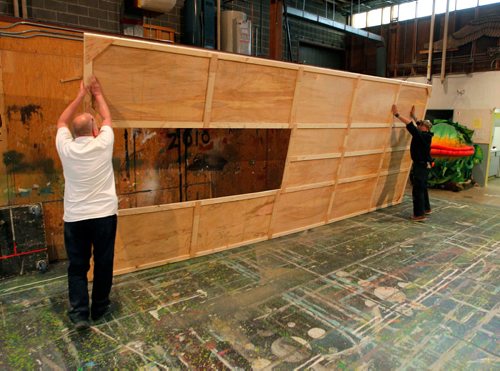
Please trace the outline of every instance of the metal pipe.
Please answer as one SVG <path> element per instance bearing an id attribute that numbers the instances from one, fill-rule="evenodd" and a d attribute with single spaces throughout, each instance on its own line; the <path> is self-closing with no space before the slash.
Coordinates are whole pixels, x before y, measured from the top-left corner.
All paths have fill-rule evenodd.
<path id="1" fill-rule="evenodd" d="M 0 32 L 0 37 L 10 37 L 14 38 L 27 39 L 37 37 L 46 37 L 64 39 L 70 40 L 83 41 L 83 37 L 72 36 L 68 35 L 51 33 L 44 33 L 46 32 L 31 34 L 33 35 L 25 35 L 23 36 L 22 34 L 27 32 L 16 32 L 12 33 L 8 32 Z"/>
<path id="2" fill-rule="evenodd" d="M 6 26 L 0 26 L 0 29 L 4 30 L 8 29 L 13 28 L 19 25 L 29 25 L 47 28 L 61 30 L 69 31 L 74 32 L 83 33 L 83 31 L 70 28 L 55 26 L 42 24 L 34 22 L 26 21 L 19 21 L 21 22 L 16 22 Z"/>
<path id="3" fill-rule="evenodd" d="M 217 3 L 217 50 L 221 51 L 221 1 L 223 0 L 218 0 Z"/>
<path id="4" fill-rule="evenodd" d="M 22 0 L 21 5 L 22 3 L 22 17 L 26 19 L 27 18 L 28 18 L 27 1 L 28 0 Z"/>
<path id="5" fill-rule="evenodd" d="M 433 4 L 431 20 L 430 28 L 429 45 L 428 53 L 427 72 L 427 82 L 430 83 L 431 81 L 432 65 L 433 41 L 434 37 L 435 15 L 435 4 L 436 0 L 433 0 Z"/>
<path id="6" fill-rule="evenodd" d="M 446 4 L 446 8 L 445 21 L 444 30 L 443 41 L 442 54 L 441 73 L 440 77 L 441 83 L 443 83 L 445 79 L 446 56 L 447 44 L 448 34 L 449 12 L 449 1 L 447 1 Z"/>
<path id="7" fill-rule="evenodd" d="M 14 17 L 19 17 L 19 5 L 18 0 L 13 0 L 14 13 Z"/>

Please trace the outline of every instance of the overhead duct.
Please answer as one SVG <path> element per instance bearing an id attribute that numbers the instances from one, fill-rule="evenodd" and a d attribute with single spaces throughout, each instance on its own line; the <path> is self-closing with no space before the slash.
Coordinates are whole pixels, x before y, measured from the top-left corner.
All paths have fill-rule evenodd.
<path id="1" fill-rule="evenodd" d="M 173 9 L 176 4 L 177 0 L 137 0 L 137 7 L 145 10 L 157 12 L 161 13 L 165 13 L 168 12 Z"/>
<path id="2" fill-rule="evenodd" d="M 332 20 L 318 15 L 294 8 L 290 7 L 286 7 L 286 14 L 292 16 L 311 22 L 321 24 L 321 25 L 330 27 L 343 32 L 376 41 L 384 43 L 384 38 L 381 36 L 364 30 L 358 29 L 342 23 L 337 22 Z"/>

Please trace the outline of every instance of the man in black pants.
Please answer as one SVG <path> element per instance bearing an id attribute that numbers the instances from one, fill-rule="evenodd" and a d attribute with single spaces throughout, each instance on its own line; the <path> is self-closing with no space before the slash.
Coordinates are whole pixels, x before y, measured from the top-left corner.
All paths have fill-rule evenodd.
<path id="1" fill-rule="evenodd" d="M 430 120 L 416 120 L 415 113 L 415 107 L 413 106 L 410 113 L 412 118 L 411 120 L 399 114 L 396 105 L 392 105 L 392 111 L 393 115 L 405 124 L 412 137 L 410 148 L 411 157 L 413 162 L 413 187 L 412 191 L 413 203 L 413 216 L 409 219 L 419 222 L 426 220 L 426 214 L 430 214 L 431 210 L 427 187 L 427 182 L 429 171 L 431 167 L 432 159 L 430 155 L 430 149 L 433 135 L 430 131 L 432 127 Z"/>
<path id="2" fill-rule="evenodd" d="M 94 321 L 100 319 L 109 309 L 109 296 L 112 284 L 114 247 L 117 224 L 117 199 L 112 161 L 114 137 L 110 112 L 98 81 L 93 76 L 87 89 L 82 82 L 77 96 L 62 113 L 57 123 L 56 147 L 62 163 L 65 181 L 64 200 L 64 241 L 69 261 L 68 272 L 68 283 L 70 307 L 69 316 L 78 331 L 89 328 L 89 314 Z M 76 112 L 89 90 L 95 99 L 98 111 L 102 119 L 101 127 L 99 131 L 95 119 L 91 113 L 80 113 L 71 121 Z M 90 267 L 90 260 L 92 253 L 94 258 L 94 278 L 92 292 L 92 303 L 89 311 L 89 300 L 87 274 Z M 72 123 L 74 137 L 67 126 Z"/>

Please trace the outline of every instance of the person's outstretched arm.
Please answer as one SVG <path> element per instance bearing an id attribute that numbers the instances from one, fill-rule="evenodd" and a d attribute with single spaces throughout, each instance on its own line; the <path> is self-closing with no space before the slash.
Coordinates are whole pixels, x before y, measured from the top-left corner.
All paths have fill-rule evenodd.
<path id="1" fill-rule="evenodd" d="M 100 126 L 112 126 L 112 121 L 111 114 L 103 93 L 102 88 L 99 82 L 95 76 L 92 76 L 90 80 L 90 88 L 91 92 L 95 99 L 97 106 L 97 110 L 102 118 L 103 120 Z"/>
<path id="2" fill-rule="evenodd" d="M 62 113 L 59 118 L 57 122 L 57 127 L 58 129 L 62 127 L 67 127 L 72 118 L 77 111 L 83 100 L 85 96 L 88 92 L 88 90 L 82 81 L 80 85 L 80 89 L 76 97 L 66 108 Z"/>
<path id="3" fill-rule="evenodd" d="M 396 105 L 392 105 L 392 111 L 393 115 L 397 118 L 402 122 L 407 125 L 413 122 L 412 121 L 412 120 L 406 117 L 399 114 L 398 110 Z M 414 115 L 414 107 L 412 107 L 412 112 Z"/>

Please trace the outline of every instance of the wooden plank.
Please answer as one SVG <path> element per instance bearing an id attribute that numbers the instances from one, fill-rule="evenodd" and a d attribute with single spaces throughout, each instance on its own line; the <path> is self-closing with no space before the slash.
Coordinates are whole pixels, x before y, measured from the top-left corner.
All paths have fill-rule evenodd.
<path id="1" fill-rule="evenodd" d="M 207 87 L 205 101 L 205 108 L 203 117 L 204 127 L 208 127 L 211 119 L 212 102 L 214 89 L 217 70 L 217 64 L 218 62 L 217 55 L 214 55 L 210 60 L 209 70 L 209 74 Z"/>
<path id="2" fill-rule="evenodd" d="M 297 75 L 296 71 L 223 60 L 219 60 L 217 76 L 214 89 L 211 121 L 215 123 L 220 122 L 232 122 L 237 123 L 241 121 L 261 123 L 288 123 L 290 115 Z"/>
<path id="3" fill-rule="evenodd" d="M 346 129 L 297 129 L 297 133 L 293 141 L 291 141 L 289 145 L 290 147 L 289 152 L 292 157 L 296 156 L 322 154 L 342 152 L 342 146 L 344 142 L 344 137 L 346 133 Z"/>
<path id="4" fill-rule="evenodd" d="M 287 188 L 306 184 L 321 183 L 319 182 L 331 181 L 334 179 L 340 160 L 337 158 L 332 158 L 328 159 L 321 159 L 306 161 L 291 162 L 289 165 L 289 170 L 283 181 L 283 188 Z"/>
<path id="5" fill-rule="evenodd" d="M 390 115 L 392 103 L 394 102 L 399 86 L 398 84 L 393 84 L 389 85 L 377 81 L 369 80 L 361 80 L 356 88 L 356 92 L 357 96 L 356 101 L 356 107 L 352 113 L 352 123 L 386 123 L 388 115 Z M 382 105 L 381 102 L 388 102 Z"/>
<path id="6" fill-rule="evenodd" d="M 391 171 L 409 168 L 412 163 L 409 151 L 405 150 L 401 151 L 389 151 L 383 154 L 383 162 L 381 167 L 381 171 Z"/>
<path id="7" fill-rule="evenodd" d="M 302 87 L 298 99 L 300 103 L 297 108 L 297 123 L 301 124 L 308 123 L 322 123 L 326 124 L 333 123 L 343 123 L 347 124 L 351 97 L 356 81 L 351 78 L 323 75 L 309 72 L 305 72 L 302 79 Z"/>
<path id="8" fill-rule="evenodd" d="M 251 240 L 267 238 L 267 232 L 273 208 L 275 196 L 270 194 L 269 196 L 222 203 L 202 204 L 200 211 L 197 244 L 196 248 L 192 250 L 193 254 L 197 255 L 203 252 L 213 251 L 221 248 L 243 243 Z"/>
<path id="9" fill-rule="evenodd" d="M 372 208 L 380 208 L 399 203 L 403 196 L 404 192 L 404 188 L 409 170 L 404 172 L 398 172 L 393 174 L 389 174 L 385 176 L 380 176 L 377 183 L 374 193 Z"/>
<path id="10" fill-rule="evenodd" d="M 386 131 L 388 131 L 384 128 L 375 128 L 367 129 L 351 128 L 345 144 L 345 151 L 348 152 L 368 150 L 383 150 L 387 140 Z"/>
<path id="11" fill-rule="evenodd" d="M 369 211 L 373 190 L 376 185 L 376 178 L 371 178 L 363 180 L 341 184 L 337 184 L 331 212 L 328 218 L 329 220 L 338 219 L 356 213 L 361 213 Z"/>
<path id="12" fill-rule="evenodd" d="M 150 51 L 146 53 L 139 49 L 128 48 L 112 45 L 103 53 L 93 60 L 93 72 L 102 84 L 109 102 L 112 117 L 118 121 L 132 121 L 203 122 L 203 116 L 205 109 L 205 98 L 208 79 L 209 59 L 193 57 L 184 55 L 164 53 L 159 51 Z M 193 71 L 203 71 L 206 73 L 193 73 Z"/>
<path id="13" fill-rule="evenodd" d="M 145 266 L 149 266 L 153 262 L 175 259 L 181 256 L 189 256 L 194 210 L 192 207 L 188 207 L 145 214 L 128 215 L 119 217 L 115 253 L 114 270 L 119 271 L 126 270 L 131 268 L 138 269 Z"/>
<path id="14" fill-rule="evenodd" d="M 295 192 L 281 194 L 278 205 L 275 206 L 276 210 L 276 215 L 272 230 L 274 234 L 309 226 L 324 222 L 324 216 L 327 209 L 333 186 L 323 188 L 319 188 Z"/>
<path id="15" fill-rule="evenodd" d="M 381 153 L 380 153 L 361 156 L 344 157 L 343 166 L 339 175 L 339 180 L 356 177 L 358 176 L 375 175 L 378 173 L 380 160 L 382 157 Z"/>

